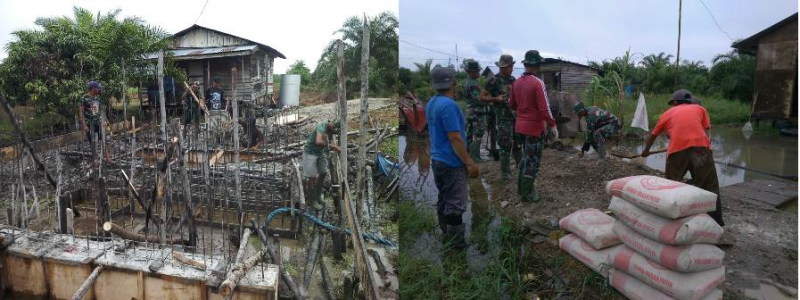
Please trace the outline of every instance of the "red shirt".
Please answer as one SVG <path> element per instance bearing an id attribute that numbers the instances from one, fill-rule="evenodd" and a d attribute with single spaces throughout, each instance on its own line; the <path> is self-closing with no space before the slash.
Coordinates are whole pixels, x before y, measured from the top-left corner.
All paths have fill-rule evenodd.
<path id="1" fill-rule="evenodd" d="M 657 136 L 665 130 L 670 140 L 667 155 L 692 147 L 705 147 L 711 149 L 711 145 L 709 137 L 705 131 L 710 128 L 710 121 L 709 116 L 705 108 L 699 105 L 691 104 L 682 104 L 673 107 L 664 112 L 652 132 L 652 136 Z"/>
<path id="2" fill-rule="evenodd" d="M 530 73 L 524 73 L 521 77 L 512 83 L 511 92 L 509 96 L 509 107 L 517 112 L 516 116 L 515 131 L 524 135 L 538 137 L 542 136 L 545 131 L 545 124 L 554 127 L 556 126 L 554 117 L 549 107 L 549 102 L 545 88 L 545 84 L 542 80 Z"/>

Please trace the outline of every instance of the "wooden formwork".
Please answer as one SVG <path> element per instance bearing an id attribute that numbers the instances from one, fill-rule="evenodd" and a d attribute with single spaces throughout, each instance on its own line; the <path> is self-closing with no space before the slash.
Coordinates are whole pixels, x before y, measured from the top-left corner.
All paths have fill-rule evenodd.
<path id="1" fill-rule="evenodd" d="M 4 263 L 3 274 L 6 295 L 14 299 L 70 299 L 96 266 L 102 265 L 104 269 L 83 299 L 176 299 L 223 299 L 216 291 L 217 277 L 225 276 L 226 264 L 218 257 L 187 253 L 181 253 L 186 257 L 203 262 L 209 267 L 205 270 L 186 265 L 174 259 L 173 253 L 179 249 L 137 246 L 124 247 L 123 251 L 115 251 L 119 242 L 100 242 L 59 234 L 23 234 L 15 230 L 16 241 L 4 251 L 3 258 Z M 278 267 L 274 265 L 258 265 L 247 272 L 234 293 L 232 299 L 253 300 L 270 300 L 278 298 Z"/>

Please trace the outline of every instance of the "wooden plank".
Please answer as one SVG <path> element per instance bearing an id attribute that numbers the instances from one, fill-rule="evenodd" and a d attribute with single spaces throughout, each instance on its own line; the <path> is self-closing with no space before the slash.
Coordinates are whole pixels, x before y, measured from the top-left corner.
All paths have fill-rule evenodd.
<path id="1" fill-rule="evenodd" d="M 765 205 L 771 207 L 777 207 L 785 204 L 791 201 L 797 200 L 798 195 L 797 191 L 798 187 L 795 183 L 766 180 L 757 180 L 752 182 L 745 182 L 721 188 L 720 192 L 723 200 L 728 199 L 734 199 L 750 203 Z"/>

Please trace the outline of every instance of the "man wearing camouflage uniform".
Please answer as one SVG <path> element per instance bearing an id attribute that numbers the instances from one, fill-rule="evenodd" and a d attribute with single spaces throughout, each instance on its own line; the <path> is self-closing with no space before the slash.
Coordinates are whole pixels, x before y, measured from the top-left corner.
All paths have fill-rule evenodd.
<path id="1" fill-rule="evenodd" d="M 585 152 L 594 147 L 600 159 L 606 158 L 606 146 L 608 139 L 618 135 L 621 129 L 621 122 L 612 114 L 595 106 L 585 107 L 582 102 L 578 102 L 573 107 L 574 114 L 581 118 L 585 118 L 587 129 L 585 135 L 585 141 L 578 157 L 582 158 Z"/>
<path id="2" fill-rule="evenodd" d="M 524 155 L 522 160 L 519 164 L 518 185 L 518 194 L 523 201 L 530 202 L 536 202 L 541 199 L 535 188 L 535 181 L 538 173 L 547 130 L 552 138 L 557 140 L 558 136 L 555 121 L 548 98 L 544 81 L 538 77 L 540 72 L 540 64 L 544 61 L 537 50 L 528 50 L 522 63 L 525 67 L 525 71 L 520 78 L 513 83 L 509 99 L 509 107 L 516 112 L 515 132 L 524 137 Z"/>
<path id="3" fill-rule="evenodd" d="M 480 157 L 480 147 L 486 125 L 486 115 L 488 108 L 488 104 L 480 99 L 480 88 L 477 80 L 479 77 L 481 68 L 477 61 L 471 59 L 467 59 L 464 64 L 464 69 L 468 74 L 463 89 L 463 95 L 468 105 L 467 132 L 467 137 L 469 153 L 472 159 L 477 162 L 482 161 Z"/>
<path id="4" fill-rule="evenodd" d="M 321 196 L 322 185 L 328 172 L 328 152 L 332 150 L 336 152 L 340 151 L 339 147 L 331 141 L 333 133 L 341 127 L 340 120 L 334 120 L 332 121 L 324 121 L 317 124 L 308 135 L 303 152 L 303 174 L 306 180 L 305 195 L 305 202 L 316 210 L 320 210 L 323 208 Z"/>
<path id="5" fill-rule="evenodd" d="M 519 144 L 515 145 L 516 134 L 514 130 L 515 117 L 508 105 L 508 103 L 511 86 L 515 79 L 512 75 L 513 67 L 515 62 L 511 55 L 503 54 L 495 65 L 499 68 L 499 72 L 492 78 L 487 81 L 481 95 L 480 100 L 493 103 L 495 116 L 497 121 L 498 142 L 500 149 L 500 163 L 503 181 L 509 179 L 511 175 L 510 162 L 510 158 L 512 151 L 516 161 L 518 162 L 521 155 L 518 150 Z"/>

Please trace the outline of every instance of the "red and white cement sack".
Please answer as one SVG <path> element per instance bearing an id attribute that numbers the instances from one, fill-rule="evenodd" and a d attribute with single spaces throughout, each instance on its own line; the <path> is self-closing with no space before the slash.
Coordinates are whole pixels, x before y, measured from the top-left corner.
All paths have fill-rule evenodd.
<path id="1" fill-rule="evenodd" d="M 672 245 L 703 244 L 716 244 L 724 231 L 710 216 L 704 213 L 694 215 L 673 220 L 662 217 L 646 211 L 631 203 L 619 197 L 612 197 L 609 210 L 613 212 L 618 219 L 637 232 L 651 239 L 662 243 Z"/>
<path id="2" fill-rule="evenodd" d="M 609 195 L 622 198 L 636 205 L 645 210 L 666 218 L 674 219 L 682 217 L 716 210 L 717 195 L 699 188 L 684 183 L 647 175 L 626 177 L 610 181 L 606 185 L 606 191 Z"/>
<path id="3" fill-rule="evenodd" d="M 618 220 L 613 226 L 613 230 L 624 244 L 629 248 L 665 267 L 672 270 L 680 272 L 695 272 L 708 270 L 723 266 L 723 261 L 726 253 L 714 245 L 708 244 L 698 244 L 677 246 L 667 245 L 652 240 L 638 233 Z"/>
<path id="4" fill-rule="evenodd" d="M 605 277 L 607 276 L 607 272 L 611 266 L 608 260 L 612 252 L 620 247 L 624 245 L 618 245 L 599 250 L 595 249 L 590 245 L 574 234 L 569 234 L 559 239 L 559 247 L 584 264 L 591 269 Z"/>
<path id="5" fill-rule="evenodd" d="M 622 294 L 632 300 L 674 300 L 675 298 L 669 296 L 637 279 L 619 270 L 611 268 L 608 272 L 609 283 Z M 723 299 L 723 292 L 719 289 L 715 289 L 700 299 L 703 300 L 719 300 Z"/>
<path id="6" fill-rule="evenodd" d="M 612 217 L 594 208 L 589 208 L 576 211 L 560 220 L 559 223 L 560 228 L 573 233 L 591 245 L 596 249 L 602 249 L 611 246 L 617 245 L 621 243 L 614 233 L 612 229 L 615 219 Z"/>
<path id="7" fill-rule="evenodd" d="M 705 295 L 709 293 L 725 280 L 725 267 L 719 267 L 714 269 L 692 273 L 682 273 L 670 270 L 643 256 L 625 246 L 612 252 L 610 260 L 614 268 L 618 270 L 626 273 L 670 296 L 678 299 L 695 300 L 702 299 Z"/>

